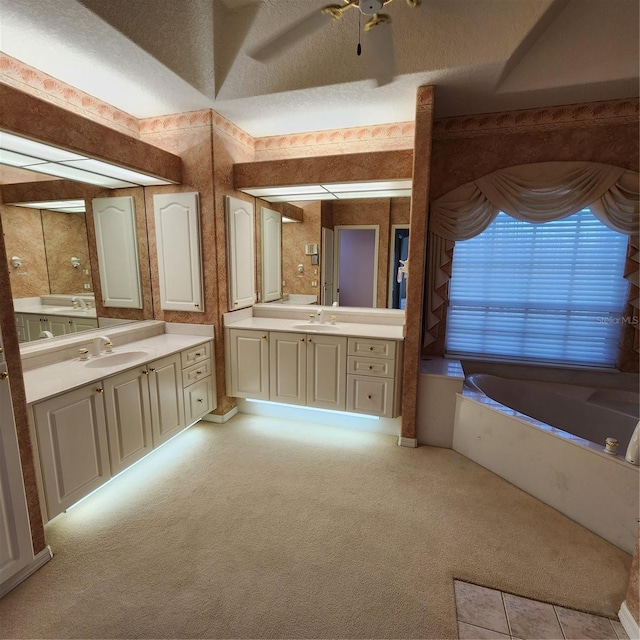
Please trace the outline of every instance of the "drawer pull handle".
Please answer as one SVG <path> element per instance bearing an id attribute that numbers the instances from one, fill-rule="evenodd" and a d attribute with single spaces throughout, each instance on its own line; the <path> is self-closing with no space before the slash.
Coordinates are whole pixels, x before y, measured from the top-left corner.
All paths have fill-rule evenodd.
<path id="1" fill-rule="evenodd" d="M 372 370 L 373 369 L 373 365 L 369 365 L 369 370 Z"/>
<path id="2" fill-rule="evenodd" d="M 202 374 L 202 370 L 197 370 L 196 373 L 196 375 L 198 375 Z"/>
<path id="3" fill-rule="evenodd" d="M 370 346 L 369 349 L 371 351 L 373 351 L 374 347 L 372 346 Z"/>
<path id="4" fill-rule="evenodd" d="M 104 393 L 104 389 L 102 388 L 97 388 L 96 391 L 97 393 L 102 394 Z"/>
<path id="5" fill-rule="evenodd" d="M 197 357 L 199 357 L 203 354 L 200 352 L 196 352 L 195 355 Z"/>
<path id="6" fill-rule="evenodd" d="M 202 403 L 204 400 L 200 398 L 199 399 L 198 397 L 197 402 Z"/>
<path id="7" fill-rule="evenodd" d="M 4 381 L 9 379 L 9 373 L 5 371 L 6 372 L 0 372 L 0 380 Z"/>

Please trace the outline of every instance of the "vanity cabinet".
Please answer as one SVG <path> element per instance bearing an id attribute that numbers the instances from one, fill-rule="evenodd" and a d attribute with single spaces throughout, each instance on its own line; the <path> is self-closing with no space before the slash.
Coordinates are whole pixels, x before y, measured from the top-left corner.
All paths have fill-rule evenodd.
<path id="1" fill-rule="evenodd" d="M 49 331 L 55 336 L 68 335 L 66 334 L 98 328 L 98 324 L 97 319 L 68 316 L 53 315 L 26 313 L 15 313 L 19 342 L 25 342 L 38 340 L 43 331 Z"/>
<path id="2" fill-rule="evenodd" d="M 266 400 L 336 410 L 346 410 L 345 387 L 347 350 L 347 338 L 342 336 L 281 332 L 267 332 L 232 328 L 229 332 L 229 343 L 231 396 Z"/>
<path id="3" fill-rule="evenodd" d="M 215 379 L 212 362 L 213 344 L 208 342 L 127 370 L 86 386 L 34 404 L 32 410 L 42 474 L 47 516 L 51 519 L 182 430 L 215 408 Z"/>
<path id="4" fill-rule="evenodd" d="M 255 263 L 254 231 L 255 227 L 254 204 L 228 195 L 226 201 L 226 213 L 228 260 L 229 306 L 231 310 L 235 310 L 251 306 L 256 300 Z"/>
<path id="5" fill-rule="evenodd" d="M 237 397 L 269 400 L 270 396 L 269 383 L 269 337 L 268 332 L 250 330 L 232 329 L 229 333 L 230 396 Z"/>
<path id="6" fill-rule="evenodd" d="M 397 351 L 395 341 L 350 337 L 348 344 L 347 373 L 347 411 L 391 418 L 400 414 L 400 400 L 401 358 Z"/>
<path id="7" fill-rule="evenodd" d="M 44 485 L 45 500 L 49 519 L 54 517 L 107 481 L 111 476 L 106 420 L 102 384 L 97 382 L 38 403 L 33 407 L 34 419 Z"/>

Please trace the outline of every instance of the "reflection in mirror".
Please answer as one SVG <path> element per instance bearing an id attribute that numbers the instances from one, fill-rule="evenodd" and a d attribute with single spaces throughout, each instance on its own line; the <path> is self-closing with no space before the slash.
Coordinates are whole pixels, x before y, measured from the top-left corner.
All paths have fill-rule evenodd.
<path id="1" fill-rule="evenodd" d="M 1 185 L 2 200 L 10 204 L 0 204 L 0 217 L 4 234 L 19 337 L 21 343 L 93 329 L 99 325 L 114 324 L 129 321 L 122 310 L 109 310 L 95 300 L 94 286 L 99 287 L 99 269 L 95 248 L 95 237 L 90 216 L 84 208 L 90 208 L 91 196 L 101 194 L 117 194 L 123 191 L 106 191 L 60 180 L 43 181 L 39 180 Z M 125 190 L 134 195 L 144 230 L 144 189 L 139 188 Z M 139 316 L 134 319 L 151 318 L 149 310 Z M 2 181 L 6 181 L 6 167 L 2 167 Z M 148 271 L 148 260 L 145 253 L 144 268 Z M 146 232 L 140 243 L 146 247 Z M 15 179 L 17 170 L 13 169 L 11 177 Z"/>
<path id="2" fill-rule="evenodd" d="M 364 306 L 403 309 L 406 298 L 406 280 L 399 268 L 407 257 L 409 232 L 410 198 L 406 197 L 366 198 L 287 203 L 268 203 L 257 199 L 258 205 L 282 213 L 281 266 L 282 294 L 277 303 L 330 305 L 337 301 L 340 306 Z M 266 262 L 273 253 L 264 243 L 274 241 L 263 238 L 263 231 L 260 227 L 256 232 L 258 251 L 258 282 L 261 286 L 259 301 L 268 302 L 270 297 L 263 284 L 265 275 Z M 364 303 L 360 297 L 350 299 L 347 289 L 357 292 L 367 288 L 368 300 Z M 373 242 L 359 255 L 361 238 L 357 233 L 358 229 L 369 234 L 364 240 Z M 261 217 L 256 224 L 261 227 Z M 356 244 L 349 244 L 353 239 Z"/>

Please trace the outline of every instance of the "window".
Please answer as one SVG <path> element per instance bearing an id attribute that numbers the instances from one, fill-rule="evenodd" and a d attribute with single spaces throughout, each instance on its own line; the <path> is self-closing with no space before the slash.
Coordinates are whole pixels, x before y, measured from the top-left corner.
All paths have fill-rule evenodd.
<path id="1" fill-rule="evenodd" d="M 447 325 L 447 352 L 452 355 L 500 357 L 505 359 L 598 366 L 615 366 L 622 327 L 622 315 L 627 301 L 628 284 L 623 277 L 628 237 L 607 228 L 588 209 L 584 209 L 570 217 L 542 224 L 534 224 L 515 219 L 501 212 L 485 231 L 472 239 L 455 243 Z"/>

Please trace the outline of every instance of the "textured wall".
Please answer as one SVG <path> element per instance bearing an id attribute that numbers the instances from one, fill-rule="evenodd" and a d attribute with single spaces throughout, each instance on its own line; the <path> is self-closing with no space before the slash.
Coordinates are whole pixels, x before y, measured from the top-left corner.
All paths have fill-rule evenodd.
<path id="1" fill-rule="evenodd" d="M 89 259 L 85 214 L 79 213 L 64 213 L 46 210 L 42 210 L 42 225 L 44 233 L 46 259 L 49 276 L 50 288 L 52 293 L 74 294 L 85 291 L 83 286 L 85 282 L 91 284 L 91 267 Z M 71 257 L 77 257 L 80 261 L 80 266 L 74 269 L 71 263 Z M 88 270 L 89 274 L 84 274 L 84 270 Z"/>
<path id="2" fill-rule="evenodd" d="M 637 539 L 635 551 L 632 564 L 629 583 L 626 598 L 627 607 L 638 625 L 640 625 L 640 527 L 639 534 Z"/>
<path id="3" fill-rule="evenodd" d="M 2 220 L 5 237 L 6 254 L 13 297 L 18 298 L 31 297 L 43 295 L 50 293 L 42 223 L 40 210 L 6 205 L 0 205 L 0 216 Z M 22 260 L 22 266 L 17 268 L 10 265 L 11 256 L 19 256 Z"/>

